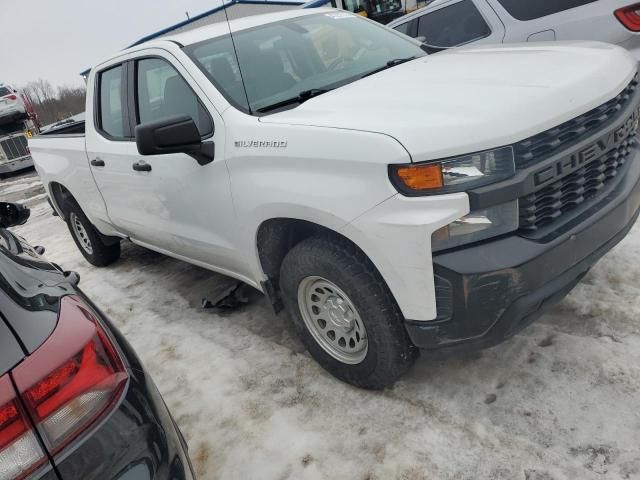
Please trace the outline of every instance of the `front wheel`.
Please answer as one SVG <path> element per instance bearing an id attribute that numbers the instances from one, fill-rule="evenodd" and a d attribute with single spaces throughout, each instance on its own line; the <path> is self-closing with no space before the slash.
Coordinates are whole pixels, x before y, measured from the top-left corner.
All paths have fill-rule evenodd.
<path id="1" fill-rule="evenodd" d="M 97 230 L 88 219 L 77 203 L 73 201 L 69 201 L 66 207 L 67 224 L 72 237 L 78 248 L 87 261 L 93 265 L 100 267 L 109 265 L 115 262 L 120 256 L 120 242 L 117 241 L 107 245 Z"/>
<path id="2" fill-rule="evenodd" d="M 280 285 L 285 305 L 291 316 L 300 337 L 314 359 L 324 368 L 339 379 L 361 388 L 380 389 L 390 386 L 410 367 L 417 355 L 417 349 L 411 344 L 403 325 L 403 317 L 392 295 L 381 276 L 369 259 L 354 245 L 341 237 L 326 235 L 307 239 L 295 246 L 287 255 L 281 268 Z"/>

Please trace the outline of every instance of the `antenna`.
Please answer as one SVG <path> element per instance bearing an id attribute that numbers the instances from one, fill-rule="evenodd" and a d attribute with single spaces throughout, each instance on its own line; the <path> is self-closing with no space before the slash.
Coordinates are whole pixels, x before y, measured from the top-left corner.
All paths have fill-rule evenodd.
<path id="1" fill-rule="evenodd" d="M 222 5 L 228 27 L 230 37 L 240 76 L 243 89 L 247 102 L 247 106 L 251 115 L 252 111 L 249 101 L 245 83 L 236 47 L 231 28 L 228 14 L 227 9 L 227 5 L 231 5 L 235 4 L 237 0 L 232 0 L 226 4 L 224 0 L 223 0 Z"/>
<path id="2" fill-rule="evenodd" d="M 189 12 L 187 11 L 186 10 L 185 14 L 187 18 L 187 20 L 190 20 Z"/>

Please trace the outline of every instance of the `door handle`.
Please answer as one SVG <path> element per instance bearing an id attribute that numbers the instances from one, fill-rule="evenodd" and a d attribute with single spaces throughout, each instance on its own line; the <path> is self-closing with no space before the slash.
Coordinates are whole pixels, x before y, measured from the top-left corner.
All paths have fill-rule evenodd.
<path id="1" fill-rule="evenodd" d="M 133 170 L 137 171 L 146 172 L 151 171 L 152 169 L 151 165 L 143 161 L 135 162 L 132 166 Z"/>
<path id="2" fill-rule="evenodd" d="M 105 166 L 105 162 L 103 160 L 98 157 L 96 157 L 90 162 L 92 166 L 99 167 L 103 167 Z"/>

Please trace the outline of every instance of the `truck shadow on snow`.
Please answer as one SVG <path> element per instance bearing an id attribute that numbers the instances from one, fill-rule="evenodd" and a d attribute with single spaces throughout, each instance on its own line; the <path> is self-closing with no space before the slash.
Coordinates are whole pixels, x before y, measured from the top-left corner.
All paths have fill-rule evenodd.
<path id="1" fill-rule="evenodd" d="M 131 275 L 131 280 L 126 286 L 133 298 L 137 297 L 136 288 L 144 289 L 151 285 L 158 292 L 171 292 L 171 297 L 157 305 L 150 301 L 145 307 L 160 312 L 167 312 L 177 295 L 194 315 L 209 314 L 212 322 L 231 322 L 246 329 L 250 334 L 257 335 L 297 353 L 305 352 L 304 347 L 293 331 L 293 327 L 286 313 L 275 315 L 265 296 L 248 286 L 249 303 L 228 310 L 202 309 L 203 299 L 215 299 L 237 286 L 236 280 L 140 247 L 129 242 L 123 242 L 121 259 L 109 269 L 118 274 Z M 505 371 L 505 357 L 530 368 L 536 360 L 536 350 L 543 348 L 553 350 L 556 330 L 581 336 L 585 336 L 585 327 L 583 322 L 576 321 L 576 312 L 568 311 L 567 305 L 561 304 L 554 308 L 538 322 L 506 342 L 487 350 L 453 354 L 424 352 L 414 367 L 401 381 L 408 384 L 425 385 L 438 379 L 444 380 L 458 377 L 461 382 L 468 376 L 470 367 L 480 365 L 489 374 Z"/>
<path id="2" fill-rule="evenodd" d="M 127 286 L 128 291 L 134 290 L 138 287 L 147 288 L 150 283 L 158 291 L 171 292 L 172 297 L 178 295 L 188 306 L 189 310 L 196 314 L 208 314 L 212 321 L 232 322 L 245 328 L 249 333 L 260 336 L 298 353 L 305 351 L 302 344 L 292 331 L 292 326 L 286 313 L 276 315 L 266 298 L 262 293 L 248 286 L 243 289 L 243 293 L 248 299 L 247 303 L 229 309 L 203 308 L 203 300 L 213 301 L 221 297 L 238 285 L 237 281 L 229 277 L 163 255 L 128 242 L 123 242 L 121 259 L 108 269 L 123 273 L 134 274 L 133 279 Z M 166 310 L 167 305 L 157 305 L 159 310 Z M 155 309 L 152 303 L 147 308 Z"/>

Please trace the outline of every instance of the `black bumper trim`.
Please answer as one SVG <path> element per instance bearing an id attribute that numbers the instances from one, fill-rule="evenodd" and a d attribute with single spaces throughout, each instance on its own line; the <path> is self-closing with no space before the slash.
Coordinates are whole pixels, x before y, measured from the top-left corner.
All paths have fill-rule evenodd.
<path id="1" fill-rule="evenodd" d="M 625 237 L 640 214 L 640 153 L 636 152 L 624 179 L 609 196 L 593 208 L 590 216 L 574 228 L 545 245 L 516 235 L 434 256 L 434 274 L 447 279 L 453 287 L 453 314 L 450 319 L 427 322 L 406 320 L 406 328 L 413 343 L 421 349 L 471 350 L 493 346 L 514 335 L 536 320 L 551 306 L 566 296 L 595 263 Z"/>

